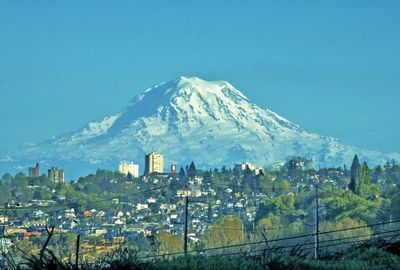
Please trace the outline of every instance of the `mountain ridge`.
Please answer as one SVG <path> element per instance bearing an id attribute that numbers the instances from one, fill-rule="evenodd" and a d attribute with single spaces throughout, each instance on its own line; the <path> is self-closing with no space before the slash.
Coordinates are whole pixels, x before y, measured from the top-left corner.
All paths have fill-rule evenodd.
<path id="1" fill-rule="evenodd" d="M 62 165 L 72 163 L 71 167 L 83 165 L 91 169 L 96 167 L 115 168 L 120 160 L 130 160 L 143 164 L 144 154 L 154 151 L 162 152 L 166 157 L 167 162 L 185 166 L 193 159 L 199 167 L 208 168 L 231 166 L 235 163 L 247 161 L 255 163 L 261 167 L 283 161 L 289 156 L 301 156 L 315 160 L 315 166 L 341 166 L 349 163 L 356 152 L 363 159 L 374 165 L 392 159 L 400 160 L 399 153 L 385 154 L 375 151 L 369 151 L 341 144 L 336 138 L 322 136 L 307 131 L 298 125 L 267 109 L 261 109 L 227 81 L 206 81 L 196 77 L 181 76 L 175 80 L 154 85 L 136 96 L 118 113 L 90 123 L 75 131 L 60 135 L 41 143 L 29 146 L 7 153 L 0 163 L 16 166 L 26 166 L 38 160 L 46 165 Z M 10 160 L 19 160 L 16 163 Z"/>

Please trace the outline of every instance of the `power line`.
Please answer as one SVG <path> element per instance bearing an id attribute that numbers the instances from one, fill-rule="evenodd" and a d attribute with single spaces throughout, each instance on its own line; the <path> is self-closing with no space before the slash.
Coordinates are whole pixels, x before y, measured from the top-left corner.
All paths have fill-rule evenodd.
<path id="1" fill-rule="evenodd" d="M 239 228 L 231 228 L 215 227 L 219 225 L 210 225 L 212 226 L 208 226 L 207 229 L 217 230 L 228 231 L 243 231 L 243 229 Z M 257 231 L 264 232 L 280 230 L 286 229 L 283 227 L 272 227 L 274 228 L 257 229 L 252 229 L 252 231 Z"/>
<path id="2" fill-rule="evenodd" d="M 315 243 L 311 242 L 310 243 L 306 243 L 290 245 L 273 247 L 253 250 L 254 251 L 249 251 L 249 253 L 270 251 L 275 251 L 290 248 L 302 247 L 306 246 L 315 245 L 313 244 Z M 364 235 L 334 239 L 322 241 L 319 242 L 321 243 L 328 243 L 346 240 L 359 238 L 366 237 L 372 237 L 389 233 L 400 232 L 400 230 L 393 230 L 391 231 L 381 232 L 373 234 L 368 235 Z M 354 243 L 356 243 L 365 242 L 369 240 L 358 240 L 354 241 L 351 241 L 320 246 L 320 248 L 324 248 L 333 246 L 344 245 Z M 227 254 L 222 254 L 222 256 L 226 256 L 237 255 L 242 254 L 243 256 L 245 252 L 241 251 L 242 252 L 235 252 Z M 301 249 L 304 251 L 305 250 L 311 250 L 315 248 L 313 247 L 306 247 Z M 390 236 L 395 237 L 400 236 L 400 234 L 399 233 L 394 235 L 390 235 Z M 219 255 L 213 255 L 210 257 L 217 256 L 221 256 L 221 254 L 217 254 Z M 281 251 L 284 252 L 291 252 L 287 250 L 285 251 Z M 266 243 L 268 242 L 263 242 Z"/>
<path id="3" fill-rule="evenodd" d="M 367 228 L 372 227 L 379 226 L 382 224 L 387 224 L 396 223 L 400 222 L 400 220 L 394 220 L 392 221 L 386 222 L 354 227 L 335 230 L 322 232 L 318 233 L 321 234 L 327 234 L 345 231 L 361 229 L 362 228 Z M 190 251 L 187 252 L 190 253 L 195 253 L 221 249 L 239 247 L 261 244 L 266 243 L 266 241 L 257 241 L 259 242 L 255 242 L 240 244 L 236 244 L 234 245 L 217 247 L 198 250 Z M 267 241 L 268 243 L 277 242 L 288 240 L 298 239 L 313 236 L 316 234 L 315 233 L 288 237 L 269 240 Z M 149 258 L 155 257 L 170 256 L 182 254 L 182 252 L 176 252 L 178 253 L 174 253 L 159 255 L 149 256 Z"/>
<path id="4" fill-rule="evenodd" d="M 191 251 L 188 253 L 198 252 L 202 252 L 221 249 L 236 247 L 248 246 L 251 245 L 262 244 L 281 241 L 286 240 L 299 238 L 304 236 L 294 236 L 296 237 L 291 237 L 269 240 L 271 241 L 264 241 L 249 243 L 226 246 L 213 248 L 205 249 L 195 251 Z M 322 241 L 319 243 L 327 243 L 364 237 L 381 235 L 391 233 L 399 232 L 400 230 L 392 230 L 390 231 L 380 232 L 367 235 L 363 235 L 333 239 Z M 323 232 L 323 234 L 339 232 L 347 230 L 354 230 L 367 227 L 377 226 L 382 223 L 378 223 L 376 224 L 372 224 L 368 225 L 336 230 L 332 231 Z M 150 258 L 164 256 L 170 256 L 182 254 L 182 251 L 177 253 L 173 253 L 161 255 L 152 256 L 144 257 L 145 258 Z M 266 249 L 260 251 L 267 250 L 274 250 L 282 248 L 287 248 L 299 246 L 300 245 L 295 245 L 291 246 L 283 246 Z M 329 246 L 342 245 L 347 244 L 353 242 L 348 242 L 344 243 L 337 243 L 333 245 L 329 245 Z M 386 222 L 383 224 L 388 224 L 392 223 L 399 222 L 399 220 L 395 220 L 397 221 Z M 325 245 L 320 247 L 323 248 L 328 247 L 328 245 Z M 311 243 L 307 243 L 302 246 L 313 244 Z M 306 236 L 314 236 L 312 234 Z M 359 241 L 352 241 L 355 242 L 361 242 Z M 393 235 L 396 236 L 398 235 Z"/>
<path id="5" fill-rule="evenodd" d="M 264 249 L 257 249 L 249 252 L 250 254 L 253 253 L 258 252 L 273 251 L 277 252 L 281 254 L 291 252 L 291 250 L 282 250 L 282 249 L 291 248 L 302 247 L 302 245 L 291 245 L 293 246 L 280 247 Z M 337 243 L 321 246 L 319 247 L 322 249 L 330 247 L 343 245 L 356 244 L 364 243 L 367 241 L 363 240 L 357 240 L 355 241 L 351 241 L 339 243 Z M 242 255 L 247 255 L 242 253 L 244 252 L 235 252 L 233 253 L 212 255 L 211 257 L 218 256 L 223 256 Z M 302 251 L 314 250 L 314 247 L 305 247 L 300 249 Z M 397 235 L 393 235 L 396 237 L 400 236 L 400 234 L 395 234 Z M 304 244 L 307 245 L 313 244 L 315 243 L 310 243 L 308 244 Z M 280 251 L 277 250 L 281 249 Z"/>

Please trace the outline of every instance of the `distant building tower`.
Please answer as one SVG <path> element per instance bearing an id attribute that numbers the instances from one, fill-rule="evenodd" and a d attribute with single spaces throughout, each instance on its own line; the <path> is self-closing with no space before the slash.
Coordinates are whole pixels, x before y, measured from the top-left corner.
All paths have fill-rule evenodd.
<path id="1" fill-rule="evenodd" d="M 29 167 L 28 169 L 28 173 L 29 177 L 39 177 L 39 163 L 36 163 L 35 167 Z"/>
<path id="2" fill-rule="evenodd" d="M 131 174 L 132 177 L 138 178 L 139 176 L 139 165 L 131 162 L 121 162 L 119 165 L 119 172 L 125 175 Z"/>
<path id="3" fill-rule="evenodd" d="M 52 182 L 57 183 L 63 183 L 64 181 L 64 171 L 63 169 L 59 169 L 56 167 L 52 167 L 52 168 L 48 170 L 48 177 Z"/>
<path id="4" fill-rule="evenodd" d="M 171 164 L 171 174 L 176 174 L 176 165 L 175 164 Z"/>
<path id="5" fill-rule="evenodd" d="M 154 172 L 157 173 L 163 173 L 163 155 L 159 153 L 153 152 L 145 156 L 145 175 L 148 175 Z"/>

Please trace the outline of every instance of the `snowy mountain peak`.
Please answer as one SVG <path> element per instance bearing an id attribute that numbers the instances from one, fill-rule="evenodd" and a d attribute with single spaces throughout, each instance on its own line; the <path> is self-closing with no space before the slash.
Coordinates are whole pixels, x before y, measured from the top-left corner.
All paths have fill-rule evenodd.
<path id="1" fill-rule="evenodd" d="M 154 85 L 135 97 L 121 112 L 97 122 L 90 123 L 80 130 L 48 140 L 42 143 L 24 147 L 6 154 L 0 161 L 11 166 L 27 165 L 40 159 L 44 165 L 58 165 L 68 170 L 67 163 L 76 172 L 102 167 L 113 169 L 120 160 L 130 160 L 143 165 L 144 154 L 154 151 L 164 153 L 167 163 L 185 165 L 194 160 L 197 166 L 205 168 L 214 168 L 224 165 L 231 166 L 236 163 L 247 161 L 262 166 L 284 161 L 287 157 L 295 155 L 314 160 L 314 166 L 339 166 L 350 163 L 355 153 L 362 159 L 374 164 L 382 163 L 390 159 L 400 160 L 400 154 L 383 154 L 378 152 L 368 151 L 340 144 L 338 140 L 321 136 L 304 130 L 297 125 L 269 110 L 263 109 L 250 102 L 242 93 L 226 81 L 208 81 L 195 77 L 182 76 L 174 80 Z M 16 159 L 20 164 L 13 164 Z"/>
<path id="2" fill-rule="evenodd" d="M 156 116 L 158 113 L 160 117 L 171 119 L 174 118 L 175 122 L 170 124 L 177 125 L 176 122 L 185 123 L 196 121 L 200 119 L 206 120 L 207 117 L 216 120 L 221 120 L 230 117 L 231 119 L 241 117 L 245 108 L 251 109 L 254 105 L 249 103 L 248 99 L 239 91 L 226 81 L 206 81 L 196 77 L 188 77 L 182 76 L 177 79 L 169 82 L 157 84 L 135 97 L 123 111 L 114 124 L 120 130 L 127 127 L 135 120 L 145 117 Z"/>
<path id="3" fill-rule="evenodd" d="M 196 93 L 201 95 L 204 97 L 218 95 L 221 97 L 224 95 L 228 97 L 237 96 L 235 97 L 241 99 L 248 100 L 239 90 L 235 89 L 232 85 L 225 81 L 208 81 L 201 79 L 198 77 L 181 76 L 177 79 L 169 82 L 165 82 L 157 84 L 150 88 L 146 90 L 141 94 L 136 97 L 131 103 L 132 104 L 138 101 L 140 101 L 148 95 L 153 96 L 157 95 L 161 98 L 161 101 L 169 100 L 178 96 L 188 96 Z"/>
<path id="4" fill-rule="evenodd" d="M 237 96 L 245 100 L 249 100 L 242 93 L 226 81 L 206 81 L 197 77 L 191 77 L 181 76 L 177 81 L 177 89 L 180 91 L 186 91 L 186 93 L 193 91 L 199 91 L 205 93 L 210 93 L 218 95 L 220 94 L 224 94 L 229 96 L 229 93 L 232 93 Z"/>

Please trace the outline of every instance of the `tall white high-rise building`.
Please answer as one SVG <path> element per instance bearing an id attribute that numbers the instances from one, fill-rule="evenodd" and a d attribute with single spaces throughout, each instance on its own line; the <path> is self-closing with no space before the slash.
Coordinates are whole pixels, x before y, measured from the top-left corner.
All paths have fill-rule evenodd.
<path id="1" fill-rule="evenodd" d="M 129 172 L 133 177 L 138 178 L 139 176 L 139 165 L 132 162 L 121 162 L 119 165 L 119 172 L 123 174 L 128 175 Z"/>

